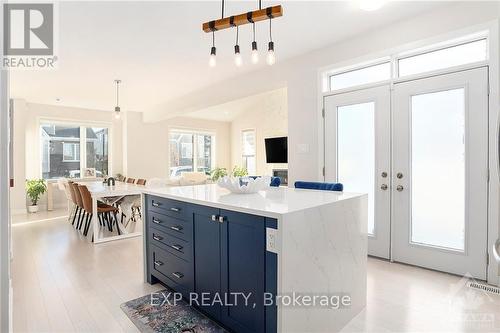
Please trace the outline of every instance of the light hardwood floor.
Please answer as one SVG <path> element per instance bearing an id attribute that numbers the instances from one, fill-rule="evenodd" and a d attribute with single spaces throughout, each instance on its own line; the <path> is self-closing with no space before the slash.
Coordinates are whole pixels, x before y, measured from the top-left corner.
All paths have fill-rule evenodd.
<path id="1" fill-rule="evenodd" d="M 138 331 L 121 310 L 119 304 L 160 289 L 159 285 L 151 286 L 142 282 L 142 239 L 137 238 L 102 244 L 95 246 L 84 241 L 64 219 L 13 226 L 13 245 L 14 259 L 12 264 L 13 286 L 13 328 L 15 332 L 134 332 Z M 500 332 L 500 296 L 487 294 L 464 287 L 464 281 L 459 277 L 404 265 L 391 263 L 369 258 L 368 263 L 368 291 L 367 308 L 345 327 L 344 332 Z"/>

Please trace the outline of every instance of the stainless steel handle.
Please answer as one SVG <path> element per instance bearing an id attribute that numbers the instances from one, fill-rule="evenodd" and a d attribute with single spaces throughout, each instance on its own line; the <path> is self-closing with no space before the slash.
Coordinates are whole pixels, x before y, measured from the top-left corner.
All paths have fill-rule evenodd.
<path id="1" fill-rule="evenodd" d="M 177 231 L 181 231 L 183 228 L 180 226 L 170 226 L 170 229 Z"/>
<path id="2" fill-rule="evenodd" d="M 170 210 L 176 212 L 180 212 L 181 209 L 180 208 L 172 207 L 171 206 Z"/>
<path id="3" fill-rule="evenodd" d="M 152 204 L 152 206 L 157 207 L 159 207 L 161 204 L 157 202 L 153 201 Z"/>
<path id="4" fill-rule="evenodd" d="M 402 179 L 403 178 L 403 174 L 400 172 L 399 173 L 398 172 L 396 176 L 398 179 Z"/>
<path id="5" fill-rule="evenodd" d="M 162 266 L 164 263 L 160 261 L 154 261 L 154 265 L 157 266 Z"/>
<path id="6" fill-rule="evenodd" d="M 183 274 L 178 272 L 176 272 L 172 273 L 173 276 L 179 279 L 180 279 L 184 276 Z"/>
<path id="7" fill-rule="evenodd" d="M 218 218 L 218 222 L 221 223 L 223 223 L 225 221 L 225 217 L 223 216 L 219 216 Z"/>
<path id="8" fill-rule="evenodd" d="M 387 171 L 386 173 L 385 171 L 381 173 L 381 177 L 384 178 L 386 178 L 388 176 Z"/>
<path id="9" fill-rule="evenodd" d="M 381 189 L 385 191 L 386 190 L 388 189 L 388 185 L 386 184 L 382 184 L 381 187 Z"/>
<path id="10" fill-rule="evenodd" d="M 175 245 L 170 245 L 170 247 L 178 251 L 182 250 L 183 246 L 178 245 L 174 244 Z"/>
<path id="11" fill-rule="evenodd" d="M 400 192 L 403 191 L 404 187 L 402 185 L 398 185 L 396 189 L 398 189 L 396 190 Z"/>
<path id="12" fill-rule="evenodd" d="M 161 224 L 161 220 L 159 220 L 153 217 L 152 220 L 152 222 L 157 224 Z"/>
<path id="13" fill-rule="evenodd" d="M 155 235 L 153 235 L 153 239 L 159 241 L 163 240 L 163 237 Z"/>
<path id="14" fill-rule="evenodd" d="M 218 219 L 217 215 L 212 215 L 211 218 L 211 220 L 215 222 L 215 221 L 219 220 Z"/>

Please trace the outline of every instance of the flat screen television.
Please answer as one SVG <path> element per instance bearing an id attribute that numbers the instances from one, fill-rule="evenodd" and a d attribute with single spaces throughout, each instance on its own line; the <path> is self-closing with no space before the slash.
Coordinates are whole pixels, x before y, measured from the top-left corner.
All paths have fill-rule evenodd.
<path id="1" fill-rule="evenodd" d="M 287 163 L 287 137 L 279 137 L 275 138 L 265 138 L 266 160 L 267 163 Z"/>

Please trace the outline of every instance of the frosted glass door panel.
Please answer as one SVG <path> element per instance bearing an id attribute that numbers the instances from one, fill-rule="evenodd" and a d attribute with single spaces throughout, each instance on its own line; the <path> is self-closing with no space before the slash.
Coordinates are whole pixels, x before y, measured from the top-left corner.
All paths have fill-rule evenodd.
<path id="1" fill-rule="evenodd" d="M 344 184 L 344 190 L 348 192 L 353 192 L 368 193 L 368 233 L 373 235 L 375 226 L 374 221 L 374 198 L 375 176 L 375 102 L 364 103 L 338 107 L 337 112 L 337 122 L 338 126 L 337 135 L 337 155 L 338 181 Z"/>
<path id="2" fill-rule="evenodd" d="M 415 243 L 454 249 L 464 251 L 465 207 L 465 152 L 464 89 L 456 89 L 411 96 L 411 227 L 411 241 Z"/>

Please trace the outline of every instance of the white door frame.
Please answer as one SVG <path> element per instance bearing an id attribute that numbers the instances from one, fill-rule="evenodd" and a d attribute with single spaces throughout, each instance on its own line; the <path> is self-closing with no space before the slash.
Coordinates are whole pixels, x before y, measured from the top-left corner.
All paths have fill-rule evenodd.
<path id="1" fill-rule="evenodd" d="M 392 133 L 393 145 L 393 171 L 404 173 L 402 179 L 393 178 L 394 187 L 401 184 L 403 188 L 402 192 L 393 191 L 392 232 L 391 247 L 393 251 L 391 258 L 393 260 L 463 275 L 470 273 L 476 278 L 485 279 L 487 271 L 486 254 L 487 250 L 488 192 L 488 111 L 487 93 L 488 89 L 488 66 L 422 79 L 406 81 L 396 85 L 392 95 L 394 108 Z M 411 234 L 412 181 L 411 154 L 412 147 L 411 134 L 411 108 L 408 102 L 411 96 L 445 91 L 449 89 L 460 89 L 464 89 L 465 151 L 465 189 L 469 192 L 465 192 L 465 242 L 463 251 L 446 248 L 435 245 L 412 243 Z M 438 183 L 429 187 L 429 191 L 441 191 Z M 477 227 L 471 228 L 473 222 L 481 222 Z M 475 115 L 475 109 L 483 113 Z M 477 135 L 471 136 L 472 131 Z"/>

